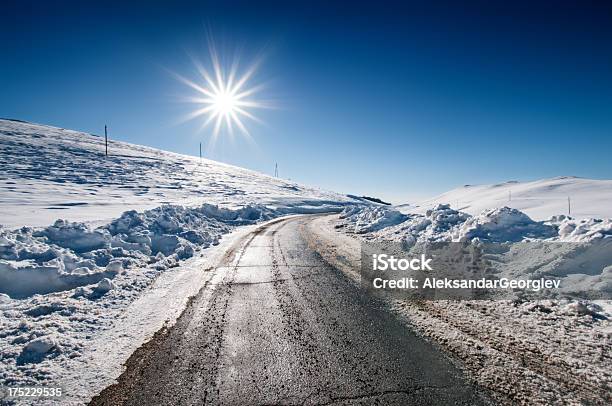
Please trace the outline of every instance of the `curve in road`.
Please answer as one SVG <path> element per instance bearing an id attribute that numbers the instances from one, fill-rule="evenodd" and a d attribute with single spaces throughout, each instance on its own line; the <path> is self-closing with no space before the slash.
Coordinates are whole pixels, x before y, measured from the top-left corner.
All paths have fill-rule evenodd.
<path id="1" fill-rule="evenodd" d="M 369 296 L 342 272 L 327 263 L 308 243 L 307 224 L 316 216 L 299 216 L 275 221 L 262 226 L 232 247 L 215 270 L 214 278 L 191 301 L 174 326 L 157 334 L 131 356 L 117 384 L 108 387 L 91 401 L 92 405 L 192 405 L 199 404 L 226 405 L 429 404 L 459 404 L 472 405 L 488 403 L 482 389 L 469 383 L 450 359 L 391 315 L 377 299 Z"/>

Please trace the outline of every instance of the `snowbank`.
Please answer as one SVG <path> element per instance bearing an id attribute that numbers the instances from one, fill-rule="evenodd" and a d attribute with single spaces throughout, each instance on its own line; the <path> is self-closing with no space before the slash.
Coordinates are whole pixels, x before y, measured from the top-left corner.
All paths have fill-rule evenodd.
<path id="1" fill-rule="evenodd" d="M 470 217 L 462 224 L 455 229 L 452 234 L 453 241 L 467 241 L 477 238 L 487 241 L 496 242 L 516 242 L 521 241 L 527 238 L 538 239 L 544 239 L 554 237 L 557 233 L 554 227 L 534 221 L 525 214 L 515 209 L 505 207 L 495 209 L 488 209 L 479 215 L 474 217 Z"/>
<path id="2" fill-rule="evenodd" d="M 261 205 L 253 204 L 234 210 L 205 204 L 195 208 L 167 205 L 141 213 L 131 210 L 106 225 L 95 228 L 85 224 L 58 220 L 51 226 L 40 229 L 25 227 L 15 230 L 8 230 L 0 227 L 0 292 L 14 298 L 22 298 L 34 295 L 68 290 L 113 279 L 119 272 L 127 272 L 132 268 L 146 267 L 161 271 L 177 265 L 179 261 L 192 257 L 197 251 L 218 243 L 221 236 L 237 226 L 252 224 L 291 212 L 288 208 L 274 210 Z M 99 286 L 96 292 L 105 293 Z"/>
<path id="3" fill-rule="evenodd" d="M 578 220 L 565 216 L 554 216 L 547 222 L 558 229 L 559 238 L 564 241 L 580 242 L 589 241 L 596 239 L 607 238 L 612 236 L 612 219 L 596 219 L 590 218 Z"/>
<path id="4" fill-rule="evenodd" d="M 340 216 L 354 223 L 354 229 L 356 233 L 363 233 L 381 230 L 381 229 L 401 223 L 409 217 L 395 210 L 390 209 L 384 206 L 375 206 L 371 207 L 367 210 L 361 210 L 356 206 L 355 206 L 344 209 Z"/>
<path id="5" fill-rule="evenodd" d="M 560 281 L 561 288 L 553 292 L 545 293 L 561 297 L 599 299 L 612 297 L 612 220 L 592 219 L 577 220 L 563 215 L 555 216 L 546 221 L 535 221 L 516 209 L 506 207 L 485 210 L 476 217 L 453 209 L 447 204 L 440 204 L 422 214 L 403 215 L 392 208 L 368 207 L 354 207 L 345 209 L 341 216 L 344 230 L 359 234 L 363 239 L 384 244 L 388 242 L 401 243 L 402 249 L 409 249 L 417 243 L 448 242 L 477 242 L 488 259 L 487 270 L 498 278 L 523 279 L 547 278 Z"/>
<path id="6" fill-rule="evenodd" d="M 583 219 L 579 220 L 563 215 L 554 216 L 545 221 L 535 221 L 521 211 L 507 207 L 486 210 L 475 216 L 451 208 L 450 204 L 438 204 L 423 214 L 404 214 L 392 208 L 364 206 L 355 206 L 344 209 L 340 216 L 354 233 L 370 233 L 372 238 L 385 239 L 396 241 L 449 241 L 457 242 L 478 239 L 483 241 L 500 243 L 533 240 L 568 242 L 587 242 L 612 236 L 612 219 Z"/>
<path id="7" fill-rule="evenodd" d="M 204 248 L 216 243 L 221 235 L 229 231 L 231 226 L 222 221 L 230 223 L 255 221 L 263 215 L 263 210 L 251 207 L 238 211 L 231 220 L 226 220 L 228 213 L 206 205 L 199 208 L 186 208 L 178 206 L 165 206 L 144 212 L 128 211 L 108 225 L 92 229 L 86 224 L 58 220 L 51 226 L 38 230 L 26 227 L 16 230 L 0 229 L 0 291 L 14 298 L 21 298 L 33 295 L 67 290 L 113 278 L 117 273 L 129 268 L 148 266 L 160 270 L 173 266 L 180 260 L 193 256 L 196 250 Z M 246 213 L 255 220 L 242 219 L 242 213 Z"/>
<path id="8" fill-rule="evenodd" d="M 362 233 L 374 233 L 378 236 L 384 236 L 392 240 L 411 240 L 424 239 L 430 241 L 450 238 L 448 232 L 456 225 L 468 219 L 469 215 L 451 209 L 449 205 L 441 204 L 427 211 L 425 215 L 405 215 L 394 209 L 385 207 L 353 207 L 345 209 L 340 216 L 355 227 L 355 232 Z"/>

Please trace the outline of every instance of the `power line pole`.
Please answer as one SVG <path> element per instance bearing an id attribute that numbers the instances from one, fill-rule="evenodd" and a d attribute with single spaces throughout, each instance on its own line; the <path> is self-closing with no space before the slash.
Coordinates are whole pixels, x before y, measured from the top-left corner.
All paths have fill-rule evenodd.
<path id="1" fill-rule="evenodd" d="M 567 197 L 568 207 L 568 216 L 572 215 L 571 214 L 571 201 L 569 196 Z"/>
<path id="2" fill-rule="evenodd" d="M 199 146 L 199 152 L 200 162 L 202 158 L 202 144 L 200 141 Z"/>
<path id="3" fill-rule="evenodd" d="M 278 165 L 276 162 L 275 165 L 274 177 L 278 177 Z"/>
<path id="4" fill-rule="evenodd" d="M 108 141 L 107 130 L 107 126 L 106 124 L 104 128 L 105 132 L 105 156 L 108 156 Z"/>

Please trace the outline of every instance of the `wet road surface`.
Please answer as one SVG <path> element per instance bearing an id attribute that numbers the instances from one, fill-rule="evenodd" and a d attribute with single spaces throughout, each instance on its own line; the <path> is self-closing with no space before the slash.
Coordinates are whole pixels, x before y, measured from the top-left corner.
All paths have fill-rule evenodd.
<path id="1" fill-rule="evenodd" d="M 434 346 L 418 336 L 384 309 L 382 303 L 370 297 L 340 271 L 331 266 L 310 246 L 306 224 L 317 216 L 300 216 L 276 221 L 260 227 L 233 246 L 215 270 L 214 276 L 192 301 L 173 327 L 157 334 L 131 356 L 118 383 L 107 388 L 90 403 L 96 405 L 293 405 L 364 404 L 433 405 L 458 404 L 473 405 L 486 403 L 482 390 L 466 381 L 457 367 Z"/>

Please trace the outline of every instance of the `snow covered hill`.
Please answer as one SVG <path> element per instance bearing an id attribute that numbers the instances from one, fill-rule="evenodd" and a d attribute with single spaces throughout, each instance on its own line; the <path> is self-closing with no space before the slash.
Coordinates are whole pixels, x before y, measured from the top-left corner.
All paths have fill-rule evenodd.
<path id="1" fill-rule="evenodd" d="M 0 120 L 0 359 L 0 385 L 62 385 L 68 393 L 67 404 L 81 403 L 98 390 L 112 382 L 129 354 L 163 325 L 176 319 L 189 299 L 210 277 L 214 256 L 222 253 L 236 236 L 258 223 L 286 214 L 340 211 L 348 205 L 368 203 L 230 165 L 116 141 L 109 143 L 109 156 L 104 155 L 104 138 L 80 132 L 11 120 Z"/>
<path id="2" fill-rule="evenodd" d="M 47 226 L 59 218 L 71 221 L 92 221 L 100 225 L 120 216 L 125 211 L 151 209 L 164 204 L 179 204 L 194 207 L 203 203 L 217 204 L 225 208 L 234 209 L 250 203 L 262 204 L 270 208 L 307 211 L 325 210 L 339 203 L 349 203 L 353 200 L 345 196 L 320 190 L 245 169 L 217 162 L 112 140 L 109 145 L 109 157 L 104 157 L 104 138 L 85 133 L 43 125 L 0 119 L 0 223 L 6 227 L 35 226 Z"/>
<path id="3" fill-rule="evenodd" d="M 452 190 L 436 197 L 420 202 L 414 206 L 397 207 L 403 213 L 423 213 L 439 204 L 450 204 L 452 208 L 474 215 L 478 215 L 485 210 L 506 207 L 514 208 L 523 212 L 535 220 L 544 220 L 556 215 L 567 214 L 571 210 L 570 216 L 578 219 L 587 218 L 612 218 L 612 180 L 596 180 L 573 177 L 559 177 L 528 182 L 521 182 L 511 181 L 499 184 L 489 185 L 467 185 Z M 568 209 L 568 196 L 571 201 Z"/>

